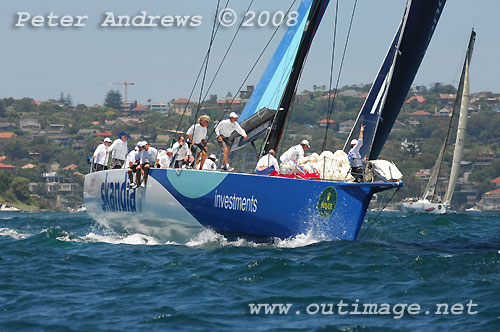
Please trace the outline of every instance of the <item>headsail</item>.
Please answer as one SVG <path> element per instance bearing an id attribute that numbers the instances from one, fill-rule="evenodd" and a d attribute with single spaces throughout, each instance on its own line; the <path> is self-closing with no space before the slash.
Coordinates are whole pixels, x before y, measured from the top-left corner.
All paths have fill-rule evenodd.
<path id="1" fill-rule="evenodd" d="M 240 142 L 238 137 L 232 147 L 232 151 L 262 136 L 267 130 L 271 122 L 275 119 L 273 127 L 274 134 L 270 135 L 267 146 L 271 149 L 275 149 L 279 143 L 284 126 L 302 68 L 313 38 L 319 24 L 330 0 L 303 0 L 298 9 L 298 19 L 297 24 L 288 28 L 249 101 L 238 120 L 247 133 L 248 139 Z"/>
<path id="2" fill-rule="evenodd" d="M 360 151 L 362 156 L 366 155 L 371 159 L 377 159 L 383 147 L 401 108 L 428 46 L 445 4 L 446 0 L 425 0 L 415 1 L 409 0 L 405 14 L 386 57 L 367 98 L 359 114 L 355 124 L 344 146 L 344 151 L 349 151 L 351 139 L 358 138 L 360 126 L 365 124 L 364 143 Z"/>
<path id="3" fill-rule="evenodd" d="M 470 93 L 469 88 L 469 67 L 474 45 L 476 33 L 472 30 L 461 78 L 455 103 L 456 108 L 458 103 L 460 106 L 460 113 L 458 125 L 457 134 L 454 152 L 449 184 L 443 201 L 448 204 L 452 202 L 451 201 L 459 173 L 464 146 L 464 140 L 466 133 L 467 123 L 468 119 L 469 97 Z"/>

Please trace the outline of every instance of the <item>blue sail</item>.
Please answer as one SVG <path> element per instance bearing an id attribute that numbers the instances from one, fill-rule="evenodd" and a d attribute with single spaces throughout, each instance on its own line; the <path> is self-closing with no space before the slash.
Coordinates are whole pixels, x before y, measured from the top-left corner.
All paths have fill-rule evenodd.
<path id="1" fill-rule="evenodd" d="M 288 28 L 248 103 L 238 121 L 246 131 L 248 136 L 247 140 L 242 141 L 240 137 L 234 137 L 234 142 L 231 149 L 235 150 L 269 132 L 264 149 L 276 149 L 278 145 L 284 129 L 284 124 L 288 116 L 303 66 L 315 34 L 330 0 L 303 0 L 297 11 L 298 16 L 296 24 Z"/>
<path id="2" fill-rule="evenodd" d="M 272 58 L 248 102 L 241 115 L 237 121 L 241 123 L 256 113 L 264 108 L 277 110 L 287 84 L 300 43 L 313 0 L 304 0 L 298 9 L 298 19 L 297 24 L 288 28 Z"/>
<path id="3" fill-rule="evenodd" d="M 363 145 L 360 150 L 362 157 L 367 156 L 371 159 L 377 159 L 384 145 L 398 115 L 426 51 L 443 9 L 445 4 L 446 0 L 420 0 L 418 1 L 409 1 L 404 17 L 378 74 L 344 147 L 346 153 L 350 148 L 350 141 L 358 138 L 361 125 L 365 125 Z"/>

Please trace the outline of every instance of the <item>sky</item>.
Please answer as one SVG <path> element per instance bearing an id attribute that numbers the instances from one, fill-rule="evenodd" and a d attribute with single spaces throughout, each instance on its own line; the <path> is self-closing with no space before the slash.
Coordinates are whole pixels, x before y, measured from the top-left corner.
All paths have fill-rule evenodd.
<path id="1" fill-rule="evenodd" d="M 91 0 L 81 1 L 59 0 L 2 0 L 0 15 L 0 38 L 2 45 L 0 68 L 0 97 L 30 97 L 40 101 L 59 97 L 60 93 L 71 94 L 74 103 L 102 104 L 107 90 L 114 88 L 123 92 L 123 86 L 109 84 L 126 81 L 136 83 L 129 88 L 128 99 L 144 103 L 149 99 L 156 103 L 189 96 L 207 49 L 218 0 Z M 413 84 L 428 85 L 437 82 L 457 86 L 471 29 L 477 32 L 475 47 L 470 69 L 471 92 L 487 91 L 500 92 L 500 42 L 500 24 L 498 20 L 500 0 L 448 0 L 434 35 L 415 80 Z M 358 0 L 345 60 L 339 85 L 369 84 L 373 81 L 401 19 L 406 4 L 406 0 Z M 274 30 L 270 23 L 263 27 L 258 26 L 257 17 L 263 12 L 285 12 L 294 0 L 254 0 L 251 10 L 256 13 L 256 18 L 248 23 L 255 25 L 241 30 L 209 94 L 216 94 L 220 97 L 236 92 Z M 336 1 L 332 0 L 312 46 L 298 90 L 312 90 L 313 85 L 328 85 Z M 200 16 L 198 27 L 102 27 L 108 14 L 135 16 L 146 10 L 147 15 L 170 16 Z M 207 71 L 207 85 L 211 80 L 236 30 L 237 24 L 231 27 L 221 27 L 214 41 Z M 340 0 L 336 55 L 336 70 L 339 65 L 354 0 Z M 281 28 L 246 83 L 256 85 L 285 29 Z M 59 18 L 68 15 L 76 20 L 78 16 L 88 16 L 81 27 L 49 27 L 47 16 L 51 13 Z M 230 0 L 228 5 L 240 18 L 245 12 L 250 0 Z M 30 19 L 38 15 L 45 16 L 42 26 L 32 26 Z M 198 100 L 198 88 L 192 100 Z M 222 8 L 228 0 L 220 0 Z M 295 0 L 294 10 L 301 0 Z"/>

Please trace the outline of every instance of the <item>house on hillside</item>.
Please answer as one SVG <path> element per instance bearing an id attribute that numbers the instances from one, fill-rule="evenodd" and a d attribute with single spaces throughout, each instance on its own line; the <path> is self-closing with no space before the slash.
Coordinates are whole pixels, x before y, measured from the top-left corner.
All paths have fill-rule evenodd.
<path id="1" fill-rule="evenodd" d="M 493 160 L 495 156 L 495 153 L 492 151 L 488 149 L 483 149 L 478 155 L 475 164 L 475 166 L 481 167 L 485 166 L 489 166 Z"/>
<path id="2" fill-rule="evenodd" d="M 178 114 L 183 114 L 183 112 L 185 116 L 191 116 L 193 111 L 194 105 L 192 102 L 185 98 L 180 98 L 170 103 L 169 108 L 171 113 Z"/>
<path id="3" fill-rule="evenodd" d="M 348 134 L 350 133 L 353 126 L 354 126 L 355 122 L 354 120 L 348 120 L 339 123 L 339 131 L 337 132 L 344 134 Z"/>
<path id="4" fill-rule="evenodd" d="M 500 211 L 500 188 L 485 193 L 483 196 L 482 201 L 482 206 L 483 210 L 492 211 Z"/>
<path id="5" fill-rule="evenodd" d="M 62 145 L 67 146 L 71 145 L 72 140 L 73 140 L 71 136 L 63 135 L 56 135 L 54 136 L 49 136 L 48 135 L 47 140 L 52 142 L 58 144 Z"/>
<path id="6" fill-rule="evenodd" d="M 0 122 L 0 131 L 11 131 L 17 129 L 17 127 L 15 123 L 7 122 Z"/>
<path id="7" fill-rule="evenodd" d="M 416 95 L 417 96 L 413 96 L 408 99 L 405 103 L 407 104 L 413 102 L 419 103 L 423 103 L 427 100 L 422 96 Z"/>
<path id="8" fill-rule="evenodd" d="M 150 110 L 153 111 L 164 112 L 168 112 L 168 105 L 167 103 L 159 102 L 155 102 L 157 103 L 152 103 L 150 106 Z"/>
<path id="9" fill-rule="evenodd" d="M 432 116 L 431 113 L 425 111 L 419 110 L 412 113 L 410 113 L 410 117 L 412 117 L 416 119 L 430 118 Z"/>
<path id="10" fill-rule="evenodd" d="M 136 116 L 141 117 L 145 115 L 146 109 L 142 107 L 136 107 L 128 111 L 128 114 L 131 116 Z"/>
<path id="11" fill-rule="evenodd" d="M 452 107 L 446 106 L 435 113 L 434 115 L 440 117 L 449 117 L 453 111 Z"/>
<path id="12" fill-rule="evenodd" d="M 357 91 L 352 89 L 347 89 L 349 90 L 345 90 L 339 93 L 340 96 L 357 97 L 360 95 L 361 95 L 361 93 Z"/>
<path id="13" fill-rule="evenodd" d="M 103 137 L 101 138 L 109 137 L 113 136 L 111 131 L 106 131 L 102 132 L 99 132 L 91 135 L 94 137 Z"/>
<path id="14" fill-rule="evenodd" d="M 97 133 L 98 131 L 95 129 L 80 129 L 77 133 L 77 135 L 82 136 L 90 136 Z"/>
<path id="15" fill-rule="evenodd" d="M 0 132 L 0 140 L 3 141 L 12 139 L 16 137 L 17 135 L 15 133 L 11 132 Z"/>
<path id="16" fill-rule="evenodd" d="M 246 90 L 244 90 L 240 91 L 240 97 L 242 101 L 246 103 L 249 99 L 253 93 L 255 88 L 254 85 L 247 85 L 247 86 Z"/>
<path id="17" fill-rule="evenodd" d="M 324 119 L 323 120 L 317 121 L 317 122 L 320 128 L 321 127 L 326 127 L 328 123 L 330 128 L 334 125 L 335 121 L 330 119 L 331 120 Z"/>
<path id="18" fill-rule="evenodd" d="M 38 120 L 36 119 L 34 119 L 24 118 L 20 120 L 19 125 L 19 129 L 20 129 L 26 132 L 34 134 L 40 133 L 41 127 L 41 126 Z"/>
<path id="19" fill-rule="evenodd" d="M 46 130 L 47 134 L 52 135 L 56 135 L 61 133 L 64 129 L 65 125 L 63 124 L 52 124 L 52 123 L 48 126 L 50 127 Z"/>
<path id="20" fill-rule="evenodd" d="M 10 174 L 14 173 L 16 166 L 11 165 L 7 164 L 0 163 L 0 171 Z"/>
<path id="21" fill-rule="evenodd" d="M 439 97 L 440 102 L 445 103 L 451 104 L 455 101 L 456 97 L 456 94 L 440 94 Z"/>
<path id="22" fill-rule="evenodd" d="M 297 94 L 295 97 L 295 102 L 298 103 L 303 103 L 311 101 L 311 95 L 309 94 Z"/>

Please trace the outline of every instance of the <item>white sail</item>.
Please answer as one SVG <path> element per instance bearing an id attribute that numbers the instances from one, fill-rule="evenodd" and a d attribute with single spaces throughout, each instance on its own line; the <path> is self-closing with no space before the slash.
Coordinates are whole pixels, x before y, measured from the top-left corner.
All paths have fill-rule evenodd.
<path id="1" fill-rule="evenodd" d="M 469 98 L 470 93 L 469 90 L 469 65 L 466 60 L 465 66 L 464 87 L 463 89 L 458 128 L 453 158 L 452 167 L 448 187 L 444 199 L 445 204 L 450 204 L 459 174 L 460 167 L 464 146 L 467 127 L 468 118 Z"/>

